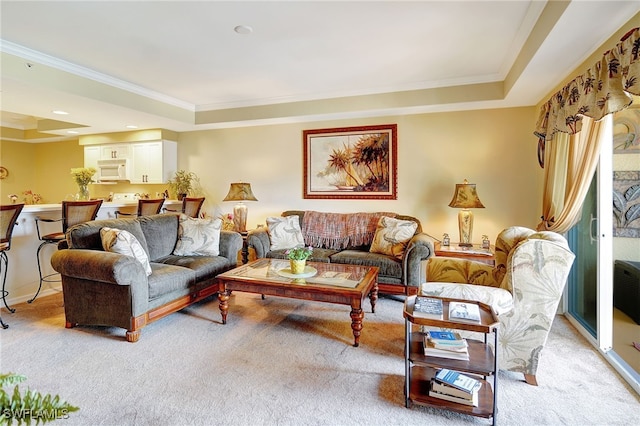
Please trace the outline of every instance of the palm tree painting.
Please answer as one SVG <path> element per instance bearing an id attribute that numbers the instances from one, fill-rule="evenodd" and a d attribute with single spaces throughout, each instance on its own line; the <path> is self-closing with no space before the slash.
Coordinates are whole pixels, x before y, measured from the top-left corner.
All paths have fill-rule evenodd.
<path id="1" fill-rule="evenodd" d="M 332 129 L 304 130 L 305 198 L 352 198 L 396 199 L 396 125 L 387 125 Z"/>

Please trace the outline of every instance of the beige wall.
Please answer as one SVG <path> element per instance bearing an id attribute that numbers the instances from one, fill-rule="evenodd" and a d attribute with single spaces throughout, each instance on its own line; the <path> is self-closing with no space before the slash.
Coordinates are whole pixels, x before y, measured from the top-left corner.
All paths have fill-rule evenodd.
<path id="1" fill-rule="evenodd" d="M 179 138 L 178 167 L 194 171 L 199 175 L 211 202 L 207 207 L 209 213 L 232 212 L 233 203 L 222 203 L 231 182 L 241 181 L 250 182 L 258 201 L 249 203 L 248 228 L 264 223 L 266 217 L 279 214 L 286 209 L 296 209 L 341 212 L 366 211 L 392 211 L 416 216 L 421 220 L 424 230 L 438 238 L 445 232 L 449 232 L 454 240 L 458 239 L 457 210 L 448 207 L 455 185 L 466 179 L 477 184 L 478 193 L 486 208 L 475 210 L 474 241 L 479 242 L 482 234 L 487 233 L 493 241 L 500 230 L 511 225 L 535 227 L 540 215 L 542 169 L 536 163 L 536 140 L 532 133 L 536 109 L 530 107 L 492 110 L 440 113 L 368 119 L 240 128 L 182 133 Z M 303 200 L 302 131 L 308 129 L 391 123 L 398 124 L 398 200 Z"/>
<path id="2" fill-rule="evenodd" d="M 233 203 L 222 201 L 232 181 L 249 181 L 259 202 L 249 203 L 248 228 L 264 223 L 266 216 L 279 215 L 284 209 L 303 209 L 338 212 L 367 211 L 393 211 L 418 217 L 423 224 L 424 230 L 438 238 L 446 231 L 457 241 L 457 210 L 448 207 L 455 185 L 466 179 L 477 184 L 478 193 L 486 208 L 475 210 L 474 241 L 479 242 L 482 234 L 488 234 L 493 242 L 499 230 L 511 225 L 536 226 L 540 212 L 542 170 L 536 161 L 536 140 L 532 133 L 536 109 L 530 107 L 491 110 L 439 113 L 369 119 L 263 126 L 182 133 L 178 139 L 178 168 L 193 171 L 200 177 L 207 200 L 205 207 L 209 215 L 232 212 Z M 398 123 L 398 200 L 303 200 L 302 131 L 306 129 Z M 10 187 L 16 190 L 31 189 L 42 194 L 47 202 L 60 202 L 67 194 L 78 192 L 68 170 L 83 164 L 83 149 L 76 140 L 71 142 L 35 144 L 3 142 L 2 163 L 10 158 L 16 173 Z M 92 197 L 106 196 L 110 192 L 147 192 L 153 194 L 166 188 L 162 185 L 90 185 Z M 36 173 L 28 172 L 32 163 Z"/>

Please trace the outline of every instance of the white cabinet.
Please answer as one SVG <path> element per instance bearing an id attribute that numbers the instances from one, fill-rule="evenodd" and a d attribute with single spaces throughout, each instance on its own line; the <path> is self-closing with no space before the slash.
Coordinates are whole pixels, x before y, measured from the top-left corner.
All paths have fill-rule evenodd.
<path id="1" fill-rule="evenodd" d="M 93 167 L 97 172 L 98 168 L 98 162 L 101 158 L 101 146 L 84 146 L 84 167 L 87 168 Z M 94 175 L 92 180 L 97 181 L 97 175 Z"/>
<path id="2" fill-rule="evenodd" d="M 123 144 L 105 145 L 101 145 L 101 159 L 116 159 L 131 158 L 131 145 L 128 143 L 121 143 Z"/>
<path id="3" fill-rule="evenodd" d="M 177 169 L 177 143 L 170 141 L 157 141 L 155 142 L 144 142 L 131 144 L 132 170 L 130 178 L 131 183 L 152 183 L 156 184 L 165 183 L 170 179 Z"/>

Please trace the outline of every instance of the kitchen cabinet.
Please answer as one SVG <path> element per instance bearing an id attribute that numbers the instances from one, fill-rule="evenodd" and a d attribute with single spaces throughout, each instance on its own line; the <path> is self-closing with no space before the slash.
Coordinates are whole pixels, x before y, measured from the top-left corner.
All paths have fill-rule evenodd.
<path id="1" fill-rule="evenodd" d="M 122 144 L 106 145 L 101 145 L 101 159 L 121 159 L 125 158 L 127 159 L 131 158 L 131 147 L 129 143 L 120 143 Z"/>
<path id="2" fill-rule="evenodd" d="M 131 144 L 132 171 L 130 178 L 131 183 L 147 183 L 158 184 L 165 183 L 170 179 L 177 169 L 177 143 L 172 141 L 166 141 L 143 142 Z"/>

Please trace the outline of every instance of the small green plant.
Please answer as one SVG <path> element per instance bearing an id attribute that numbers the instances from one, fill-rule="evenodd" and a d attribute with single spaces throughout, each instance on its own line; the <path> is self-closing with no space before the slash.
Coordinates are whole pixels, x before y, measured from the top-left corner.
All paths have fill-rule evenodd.
<path id="1" fill-rule="evenodd" d="M 24 424 L 29 425 L 33 422 L 36 424 L 51 422 L 55 420 L 68 418 L 69 414 L 80 409 L 63 400 L 57 395 L 52 397 L 50 394 L 42 395 L 41 393 L 28 390 L 22 395 L 17 384 L 26 381 L 26 376 L 10 373 L 7 374 L 0 374 L 0 424 L 4 424 L 11 425 L 14 421 L 19 425 Z M 14 386 L 13 392 L 11 396 L 5 389 L 6 386 Z"/>
<path id="2" fill-rule="evenodd" d="M 309 246 L 307 247 L 299 247 L 287 250 L 285 253 L 289 260 L 306 260 L 312 255 L 313 251 L 313 247 Z"/>
<path id="3" fill-rule="evenodd" d="M 174 175 L 168 182 L 169 187 L 172 193 L 174 193 L 178 198 L 182 194 L 191 195 L 195 195 L 195 192 L 199 191 L 200 186 L 199 179 L 196 174 L 192 172 L 188 172 L 184 170 L 178 170 Z"/>

